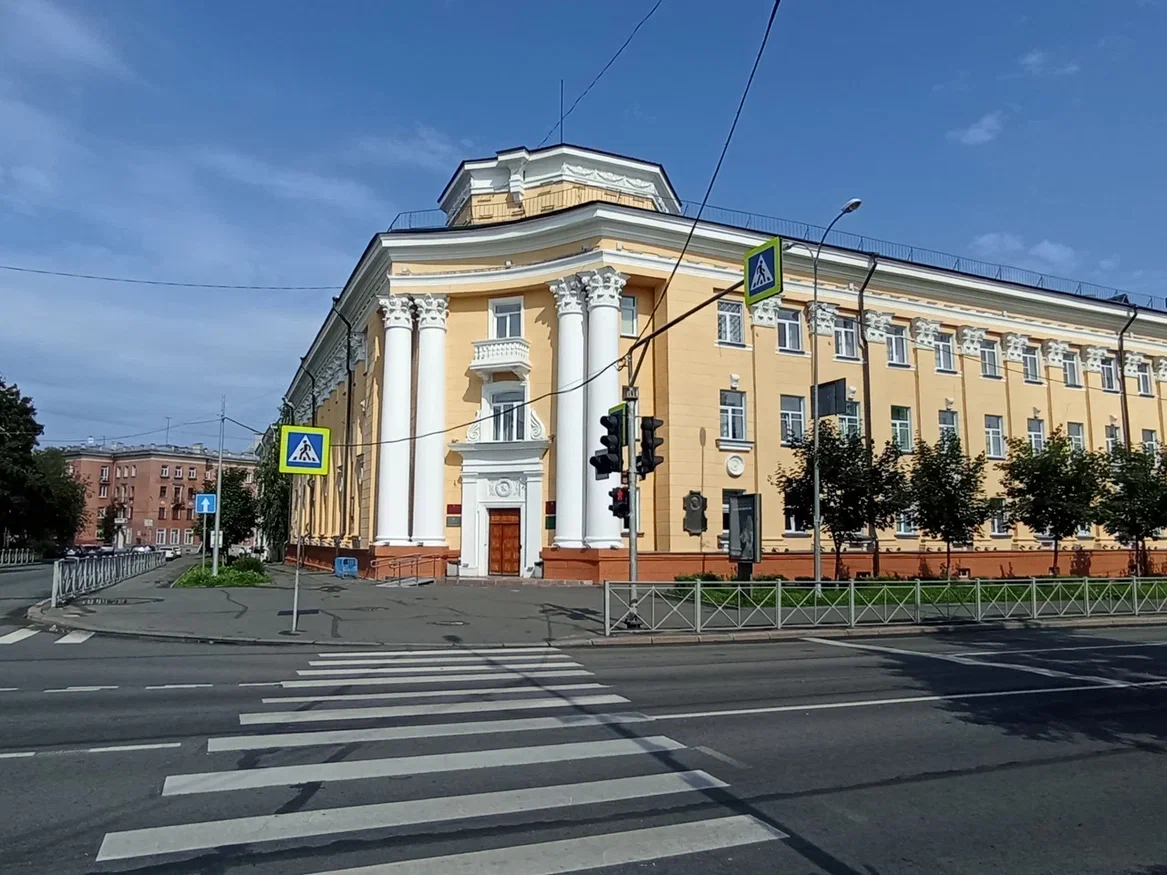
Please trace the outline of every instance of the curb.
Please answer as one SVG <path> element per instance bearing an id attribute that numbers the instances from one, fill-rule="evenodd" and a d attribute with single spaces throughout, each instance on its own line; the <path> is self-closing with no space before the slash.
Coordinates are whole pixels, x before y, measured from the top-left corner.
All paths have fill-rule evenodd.
<path id="1" fill-rule="evenodd" d="M 233 645 L 344 647 L 393 647 L 405 649 L 446 649 L 527 647 L 543 644 L 566 648 L 588 647 L 687 646 L 706 644 L 756 643 L 798 640 L 809 637 L 826 638 L 859 638 L 906 637 L 924 635 L 957 635 L 989 630 L 1025 630 L 1055 628 L 1098 628 L 1167 625 L 1167 615 L 1076 618 L 1060 618 L 1035 621 L 1007 620 L 994 623 L 938 625 L 904 625 L 877 627 L 803 627 L 787 629 L 693 634 L 675 633 L 654 635 L 633 633 L 604 637 L 578 637 L 518 642 L 487 642 L 464 644 L 425 642 L 348 641 L 332 639 L 272 638 L 241 636 L 209 636 L 183 632 L 118 630 L 74 619 L 45 616 L 46 600 L 28 609 L 27 616 L 31 622 L 47 627 L 91 632 L 128 639 Z"/>

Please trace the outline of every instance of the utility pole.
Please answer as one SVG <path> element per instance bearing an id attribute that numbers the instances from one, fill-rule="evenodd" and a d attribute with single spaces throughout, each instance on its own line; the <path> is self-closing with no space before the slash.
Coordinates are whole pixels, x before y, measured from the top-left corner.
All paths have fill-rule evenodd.
<path id="1" fill-rule="evenodd" d="M 170 425 L 171 421 L 171 417 L 167 415 L 166 420 L 165 444 L 170 445 L 169 437 Z"/>
<path id="2" fill-rule="evenodd" d="M 216 474 L 216 507 L 214 517 L 214 536 L 212 566 L 212 576 L 217 577 L 219 570 L 219 560 L 221 535 L 220 518 L 222 507 L 222 477 L 224 446 L 225 418 L 225 394 L 221 400 L 221 407 L 218 458 Z"/>

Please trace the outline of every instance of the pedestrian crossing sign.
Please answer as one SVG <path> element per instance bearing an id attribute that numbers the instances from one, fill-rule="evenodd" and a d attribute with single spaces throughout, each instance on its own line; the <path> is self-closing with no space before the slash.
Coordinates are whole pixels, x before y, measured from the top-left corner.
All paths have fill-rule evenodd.
<path id="1" fill-rule="evenodd" d="M 743 265 L 743 279 L 745 290 L 745 302 L 749 306 L 776 295 L 780 295 L 782 291 L 781 237 L 774 237 L 763 244 L 747 251 Z"/>
<path id="2" fill-rule="evenodd" d="M 279 472 L 283 473 L 317 475 L 326 475 L 330 454 L 330 429 L 295 425 L 281 425 Z"/>

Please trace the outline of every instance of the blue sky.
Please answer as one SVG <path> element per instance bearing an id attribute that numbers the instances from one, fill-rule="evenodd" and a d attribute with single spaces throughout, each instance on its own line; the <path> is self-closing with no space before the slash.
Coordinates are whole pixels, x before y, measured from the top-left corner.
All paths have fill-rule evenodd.
<path id="1" fill-rule="evenodd" d="M 561 76 L 569 104 L 613 53 L 653 0 L 320 3 L 282 0 L 85 3 L 6 0 L 0 4 L 0 264 L 195 282 L 273 285 L 340 285 L 370 238 L 401 210 L 429 209 L 459 160 L 540 141 L 556 120 Z M 844 221 L 851 231 L 1159 295 L 1167 293 L 1158 204 L 1167 182 L 1162 156 L 1167 0 L 987 0 L 978 4 L 786 0 L 711 204 L 822 223 L 850 196 L 863 197 L 864 208 Z M 225 392 L 230 416 L 263 428 L 327 310 L 330 292 L 192 291 L 0 273 L 0 373 L 34 396 L 51 441 L 159 430 L 171 416 L 173 442 L 214 441 L 215 424 L 176 425 L 214 417 Z M 701 199 L 769 12 L 769 0 L 666 0 L 638 37 L 565 123 L 568 141 L 660 161 L 684 199 Z M 246 446 L 249 434 L 231 425 L 229 448 Z M 162 441 L 161 431 L 134 441 Z"/>

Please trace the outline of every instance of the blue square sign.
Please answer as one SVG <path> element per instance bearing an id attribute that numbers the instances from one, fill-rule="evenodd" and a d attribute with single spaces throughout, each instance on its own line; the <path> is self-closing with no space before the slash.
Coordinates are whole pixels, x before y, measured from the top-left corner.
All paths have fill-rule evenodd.
<path id="1" fill-rule="evenodd" d="M 775 237 L 763 244 L 748 251 L 745 256 L 743 267 L 743 282 L 745 289 L 745 301 L 748 306 L 782 293 L 781 238 Z"/>
<path id="2" fill-rule="evenodd" d="M 217 495 L 213 493 L 200 493 L 195 495 L 194 504 L 196 512 L 202 515 L 215 514 L 217 507 Z"/>

